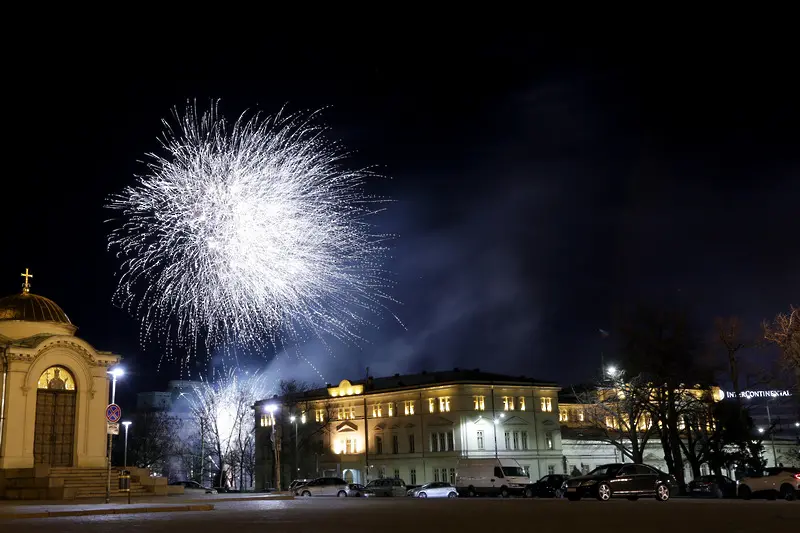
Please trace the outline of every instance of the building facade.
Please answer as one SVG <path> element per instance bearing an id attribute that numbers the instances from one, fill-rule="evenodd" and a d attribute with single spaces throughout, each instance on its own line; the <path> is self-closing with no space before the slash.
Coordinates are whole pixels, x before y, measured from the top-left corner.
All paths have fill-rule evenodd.
<path id="1" fill-rule="evenodd" d="M 353 381 L 343 380 L 338 384 L 300 394 L 295 397 L 260 401 L 254 406 L 256 421 L 256 489 L 273 486 L 274 450 L 271 445 L 276 439 L 284 455 L 291 454 L 296 435 L 299 444 L 295 461 L 313 450 L 316 455 L 313 468 L 295 472 L 294 465 L 283 465 L 282 486 L 291 478 L 337 475 L 349 481 L 365 483 L 373 479 L 388 477 L 400 478 L 412 486 L 435 481 L 454 482 L 459 459 L 496 458 L 514 458 L 535 478 L 563 470 L 561 435 L 558 420 L 558 384 L 530 379 L 456 369 L 448 372 L 438 372 Z"/>

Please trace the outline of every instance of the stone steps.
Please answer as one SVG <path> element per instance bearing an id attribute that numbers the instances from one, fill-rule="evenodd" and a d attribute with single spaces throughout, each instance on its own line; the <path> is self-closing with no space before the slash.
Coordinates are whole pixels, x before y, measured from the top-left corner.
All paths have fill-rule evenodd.
<path id="1" fill-rule="evenodd" d="M 75 490 L 75 498 L 92 498 L 105 496 L 108 479 L 108 471 L 104 468 L 84 468 L 80 469 L 64 468 L 51 468 L 51 477 L 62 479 L 64 488 Z M 127 496 L 127 492 L 118 491 L 119 476 L 122 469 L 115 467 L 111 472 L 111 496 Z M 131 478 L 131 495 L 146 495 L 150 492 L 139 483 Z"/>

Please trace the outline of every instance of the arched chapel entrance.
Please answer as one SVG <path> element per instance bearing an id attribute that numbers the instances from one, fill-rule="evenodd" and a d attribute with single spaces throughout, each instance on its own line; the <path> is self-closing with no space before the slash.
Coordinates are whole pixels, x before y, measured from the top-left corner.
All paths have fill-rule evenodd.
<path id="1" fill-rule="evenodd" d="M 68 369 L 62 366 L 52 366 L 44 371 L 38 380 L 34 440 L 34 463 L 65 467 L 72 466 L 75 436 L 76 389 L 74 377 Z"/>

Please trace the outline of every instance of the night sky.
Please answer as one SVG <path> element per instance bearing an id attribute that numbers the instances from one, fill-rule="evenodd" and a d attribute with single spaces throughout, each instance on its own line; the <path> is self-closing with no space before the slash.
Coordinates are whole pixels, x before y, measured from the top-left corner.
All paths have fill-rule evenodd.
<path id="1" fill-rule="evenodd" d="M 389 179 L 374 181 L 370 190 L 396 200 L 379 220 L 380 230 L 399 234 L 389 268 L 397 273 L 396 310 L 406 329 L 388 317 L 360 350 L 340 345 L 333 357 L 314 344 L 300 347 L 330 382 L 363 376 L 368 365 L 372 375 L 464 367 L 556 380 L 566 384 L 586 380 L 596 372 L 604 346 L 597 329 L 612 329 L 615 308 L 641 302 L 689 307 L 699 326 L 710 330 L 714 316 L 739 315 L 754 330 L 763 319 L 800 302 L 800 248 L 798 237 L 800 142 L 795 55 L 781 43 L 670 39 L 610 45 L 549 37 L 526 37 L 503 42 L 400 47 L 375 41 L 349 47 L 320 42 L 264 44 L 264 49 L 188 56 L 152 51 L 118 53 L 111 61 L 99 51 L 58 50 L 34 66 L 19 61 L 6 108 L 6 170 L 3 177 L 4 217 L 0 294 L 17 292 L 26 266 L 33 272 L 32 291 L 57 301 L 92 345 L 124 355 L 136 391 L 157 388 L 178 374 L 169 364 L 157 371 L 158 347 L 143 351 L 138 344 L 137 323 L 111 304 L 117 264 L 106 250 L 106 198 L 131 183 L 145 152 L 157 150 L 162 118 L 189 99 L 221 99 L 221 110 L 231 120 L 247 109 L 272 112 L 323 108 L 332 135 L 357 152 L 352 166 L 377 165 Z M 309 368 L 287 357 L 279 358 L 280 376 L 319 380 Z"/>

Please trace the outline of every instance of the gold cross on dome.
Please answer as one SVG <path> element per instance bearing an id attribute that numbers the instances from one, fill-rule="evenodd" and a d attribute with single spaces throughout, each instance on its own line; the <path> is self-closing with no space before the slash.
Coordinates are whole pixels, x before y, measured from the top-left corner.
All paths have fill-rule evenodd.
<path id="1" fill-rule="evenodd" d="M 23 293 L 25 294 L 29 293 L 30 286 L 29 282 L 29 278 L 33 278 L 33 275 L 29 274 L 29 270 L 27 267 L 24 274 L 19 274 L 26 279 L 23 285 Z"/>

